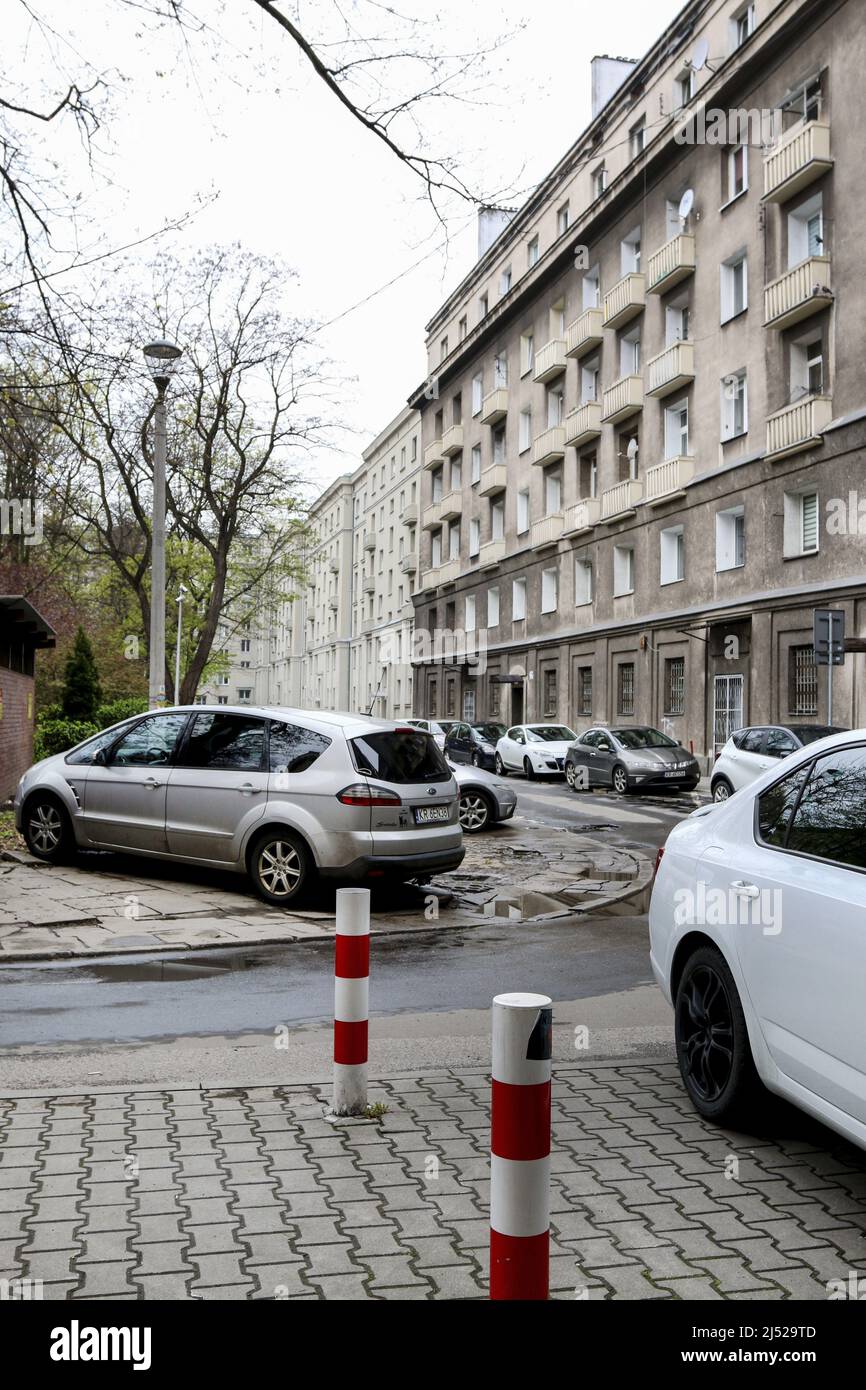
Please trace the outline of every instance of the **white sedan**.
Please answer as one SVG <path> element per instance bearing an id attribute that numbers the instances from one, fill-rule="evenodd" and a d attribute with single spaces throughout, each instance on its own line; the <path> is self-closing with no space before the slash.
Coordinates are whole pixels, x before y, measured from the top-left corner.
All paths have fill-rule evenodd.
<path id="1" fill-rule="evenodd" d="M 866 972 L 866 729 L 829 737 L 795 751 L 727 801 L 699 809 L 673 829 L 659 857 L 650 910 L 651 963 L 657 980 L 674 1009 L 677 1058 L 684 1083 L 695 1108 L 705 1117 L 729 1126 L 753 1113 L 765 1086 L 866 1148 L 866 1011 L 863 1007 L 863 982 Z"/>
<path id="2" fill-rule="evenodd" d="M 564 760 L 570 744 L 574 742 L 577 736 L 569 727 L 553 724 L 537 723 L 518 725 L 508 729 L 496 744 L 495 772 L 504 777 L 510 772 L 522 771 L 529 780 L 542 776 L 564 775 Z"/>
<path id="3" fill-rule="evenodd" d="M 750 783 L 781 759 L 812 742 L 838 732 L 846 732 L 842 727 L 818 725 L 786 725 L 745 727 L 734 732 L 723 747 L 712 768 L 710 790 L 714 801 L 722 801 L 744 786 Z"/>

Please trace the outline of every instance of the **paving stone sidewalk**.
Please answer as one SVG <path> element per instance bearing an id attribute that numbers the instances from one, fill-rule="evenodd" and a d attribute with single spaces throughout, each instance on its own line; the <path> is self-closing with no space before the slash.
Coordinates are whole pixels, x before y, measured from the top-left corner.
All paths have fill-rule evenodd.
<path id="1" fill-rule="evenodd" d="M 371 1086 L 371 1098 L 389 1106 L 381 1121 L 327 1121 L 328 1089 L 313 1085 L 24 1096 L 0 1098 L 0 1278 L 41 1280 L 47 1299 L 482 1299 L 487 1296 L 489 1081 L 481 1070 L 383 1078 Z M 552 1285 L 554 1298 L 744 1300 L 825 1299 L 828 1281 L 866 1270 L 866 1165 L 863 1154 L 794 1114 L 777 1139 L 721 1132 L 696 1119 L 672 1065 L 632 1063 L 557 1066 L 553 1088 Z"/>

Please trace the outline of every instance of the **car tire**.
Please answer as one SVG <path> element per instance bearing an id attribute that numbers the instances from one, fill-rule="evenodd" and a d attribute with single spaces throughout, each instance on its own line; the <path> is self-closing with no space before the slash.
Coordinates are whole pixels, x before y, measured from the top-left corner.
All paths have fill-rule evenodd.
<path id="1" fill-rule="evenodd" d="M 29 852 L 39 859 L 49 863 L 64 863 L 74 854 L 75 842 L 70 817 L 58 798 L 49 792 L 37 792 L 26 801 L 22 822 L 24 838 Z"/>
<path id="2" fill-rule="evenodd" d="M 508 772 L 498 751 L 495 756 L 494 768 L 497 775 L 503 778 L 508 777 Z"/>
<path id="3" fill-rule="evenodd" d="M 620 764 L 616 764 L 612 770 L 611 777 L 611 788 L 620 795 L 628 794 L 629 790 L 628 776 L 625 768 Z"/>
<path id="4" fill-rule="evenodd" d="M 570 789 L 577 794 L 581 790 L 577 783 L 577 770 L 573 762 L 566 760 L 564 769 L 566 781 Z"/>
<path id="5" fill-rule="evenodd" d="M 713 802 L 722 802 L 727 800 L 734 793 L 734 788 L 727 778 L 721 776 L 713 780 L 711 787 L 711 794 Z"/>
<path id="6" fill-rule="evenodd" d="M 467 791 L 460 796 L 458 804 L 458 815 L 460 824 L 464 834 L 480 833 L 489 828 L 494 819 L 493 805 L 488 797 L 480 791 Z"/>
<path id="7" fill-rule="evenodd" d="M 744 1013 L 735 982 L 725 959 L 713 946 L 698 948 L 687 961 L 677 988 L 675 1002 L 675 1039 L 678 1065 L 689 1099 L 702 1117 L 715 1123 L 728 1124 L 749 1120 L 764 1091 L 753 1060 Z"/>
<path id="8" fill-rule="evenodd" d="M 523 768 L 525 776 L 528 781 L 532 781 L 536 780 L 537 776 L 529 758 L 525 757 L 523 761 Z"/>
<path id="9" fill-rule="evenodd" d="M 270 904 L 278 906 L 293 904 L 302 896 L 311 876 L 311 856 L 302 839 L 289 831 L 276 826 L 262 832 L 255 838 L 249 853 L 248 868 L 250 877 L 257 894 Z"/>

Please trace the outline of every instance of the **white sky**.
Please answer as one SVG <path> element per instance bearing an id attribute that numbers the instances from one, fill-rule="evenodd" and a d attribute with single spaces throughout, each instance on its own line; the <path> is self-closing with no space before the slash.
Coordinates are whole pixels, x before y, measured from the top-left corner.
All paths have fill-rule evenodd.
<path id="1" fill-rule="evenodd" d="M 311 460 L 308 473 L 315 491 L 360 461 L 360 451 L 404 405 L 407 394 L 425 376 L 424 325 L 476 258 L 475 211 L 456 208 L 448 252 L 415 178 L 371 135 L 362 130 L 310 72 L 289 38 L 248 0 L 232 0 L 219 26 L 226 39 L 218 66 L 191 40 L 195 63 L 177 63 L 178 39 L 153 40 L 134 14 L 123 14 L 108 0 L 33 0 L 39 13 L 67 37 L 74 9 L 72 44 L 100 70 L 119 70 L 101 163 L 112 184 L 92 185 L 79 158 L 73 161 L 87 210 L 97 216 L 110 245 L 126 243 L 181 215 L 196 198 L 218 193 L 181 236 L 165 241 L 178 251 L 237 240 L 252 251 L 283 257 L 300 275 L 286 298 L 292 313 L 330 321 L 427 254 L 421 265 L 323 333 L 321 342 L 341 381 L 344 456 L 327 452 Z M 531 189 L 589 122 L 590 58 L 598 52 L 640 58 L 679 9 L 683 0 L 525 0 L 484 0 L 469 8 L 464 0 L 413 0 L 411 14 L 435 21 L 443 43 L 456 53 L 474 44 L 466 23 L 492 34 L 526 25 L 496 57 L 498 87 L 488 104 L 440 107 L 435 115 L 437 142 L 489 187 Z M 5 9 L 5 65 L 22 79 L 22 94 L 33 94 L 46 68 L 43 46 L 26 26 L 26 14 Z M 218 16 L 209 0 L 197 0 L 200 14 Z M 80 70 L 73 53 L 66 49 L 71 70 Z"/>

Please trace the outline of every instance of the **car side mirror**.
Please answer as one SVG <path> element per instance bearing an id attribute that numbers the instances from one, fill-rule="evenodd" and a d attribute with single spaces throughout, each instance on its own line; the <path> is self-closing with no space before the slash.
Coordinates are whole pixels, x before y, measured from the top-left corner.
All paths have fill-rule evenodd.
<path id="1" fill-rule="evenodd" d="M 103 766 L 107 766 L 107 756 L 105 750 L 99 748 L 93 755 L 91 760 L 92 764 Z"/>

